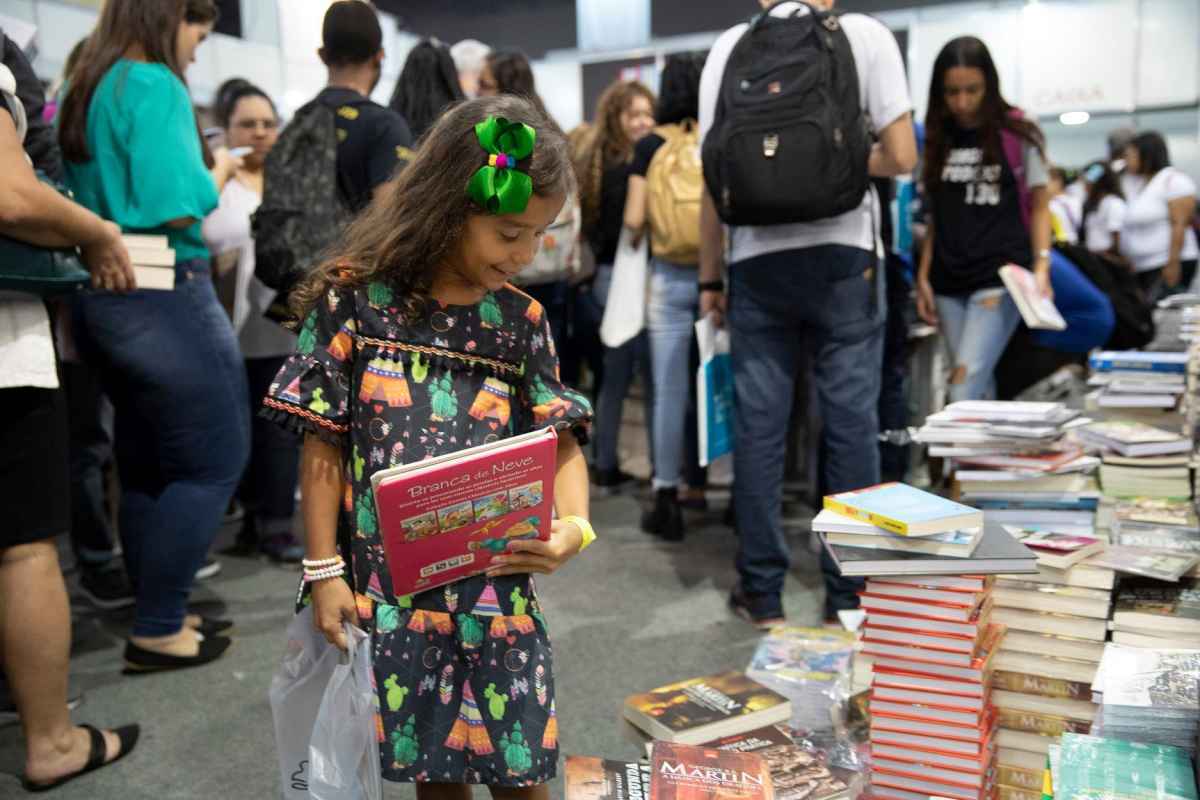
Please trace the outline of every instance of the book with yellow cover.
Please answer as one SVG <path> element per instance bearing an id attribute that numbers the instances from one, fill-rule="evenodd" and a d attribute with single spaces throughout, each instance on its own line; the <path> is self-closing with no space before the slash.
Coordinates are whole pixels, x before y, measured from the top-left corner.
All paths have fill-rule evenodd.
<path id="1" fill-rule="evenodd" d="M 876 526 L 900 535 L 909 536 L 923 536 L 957 530 L 982 527 L 983 515 L 981 511 L 901 483 L 892 482 L 827 496 L 823 500 L 824 508 L 849 517 L 869 522 Z"/>

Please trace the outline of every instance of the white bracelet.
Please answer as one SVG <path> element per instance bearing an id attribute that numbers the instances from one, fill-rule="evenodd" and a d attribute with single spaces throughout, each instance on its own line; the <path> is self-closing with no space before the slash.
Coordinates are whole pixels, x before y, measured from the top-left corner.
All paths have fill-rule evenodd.
<path id="1" fill-rule="evenodd" d="M 345 573 L 344 569 L 338 569 L 310 572 L 306 572 L 303 580 L 307 583 L 311 583 L 319 581 L 343 576 Z"/>
<path id="2" fill-rule="evenodd" d="M 319 569 L 312 569 L 306 568 L 304 571 L 305 575 L 324 575 L 332 573 L 343 573 L 346 567 L 342 564 L 332 566 L 326 567 Z"/>
<path id="3" fill-rule="evenodd" d="M 302 560 L 303 567 L 316 569 L 338 565 L 344 563 L 342 557 L 339 555 L 326 559 L 312 560 L 306 559 Z"/>

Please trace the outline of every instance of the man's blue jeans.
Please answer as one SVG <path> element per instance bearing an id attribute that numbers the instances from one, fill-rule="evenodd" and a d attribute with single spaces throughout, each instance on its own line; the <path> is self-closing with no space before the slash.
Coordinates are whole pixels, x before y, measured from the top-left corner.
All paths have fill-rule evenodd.
<path id="1" fill-rule="evenodd" d="M 783 532 L 781 514 L 785 453 L 796 378 L 805 344 L 811 349 L 813 371 L 824 428 L 822 435 L 826 453 L 822 468 L 826 492 L 840 492 L 879 482 L 878 420 L 877 407 L 881 379 L 885 281 L 869 251 L 840 245 L 826 245 L 763 255 L 731 265 L 729 319 L 735 390 L 735 476 L 734 499 L 739 539 L 737 566 L 743 591 L 767 605 L 778 605 L 790 562 L 790 548 Z M 841 578 L 829 556 L 822 550 L 821 563 L 826 589 L 825 613 L 828 618 L 840 609 L 855 608 L 862 580 Z"/>
<path id="2" fill-rule="evenodd" d="M 218 302 L 206 259 L 177 263 L 174 291 L 140 290 L 129 294 L 89 293 L 80 298 L 77 308 L 81 343 L 92 349 L 116 413 L 116 453 L 121 483 L 120 532 L 128 574 L 136 590 L 135 636 L 154 637 L 176 634 L 182 627 L 196 570 L 201 566 L 246 464 L 250 445 L 250 419 L 245 369 L 229 319 Z"/>

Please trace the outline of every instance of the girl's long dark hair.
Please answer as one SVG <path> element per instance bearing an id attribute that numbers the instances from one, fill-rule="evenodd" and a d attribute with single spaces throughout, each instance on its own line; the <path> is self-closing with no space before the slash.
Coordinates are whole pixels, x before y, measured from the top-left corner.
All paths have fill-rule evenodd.
<path id="1" fill-rule="evenodd" d="M 1084 216 L 1096 212 L 1105 197 L 1111 195 L 1123 199 L 1123 195 L 1118 175 L 1106 161 L 1098 161 L 1087 166 L 1083 172 L 1085 177 L 1101 169 L 1099 176 L 1094 180 L 1089 180 L 1090 186 L 1083 207 Z"/>
<path id="2" fill-rule="evenodd" d="M 1130 142 L 1130 146 L 1136 149 L 1139 157 L 1139 174 L 1149 179 L 1171 165 L 1168 147 L 1165 138 L 1158 131 L 1146 131 L 1139 134 Z"/>
<path id="3" fill-rule="evenodd" d="M 465 99 L 458 80 L 457 71 L 448 48 L 436 40 L 426 39 L 417 44 L 410 52 L 405 62 L 389 104 L 392 109 L 404 116 L 415 139 L 419 139 L 426 131 L 430 129 L 444 110 Z"/>
<path id="4" fill-rule="evenodd" d="M 945 100 L 945 75 L 952 67 L 972 67 L 981 70 L 985 79 L 985 91 L 980 113 L 979 139 L 989 162 L 996 163 L 1001 157 L 1000 130 L 1009 130 L 1036 148 L 1044 155 L 1044 137 L 1036 123 L 1021 117 L 1018 109 L 1006 101 L 1000 91 L 998 72 L 986 45 L 974 36 L 963 36 L 948 42 L 939 53 L 934 63 L 925 123 L 925 152 L 924 183 L 929 190 L 940 184 L 942 171 L 950 148 L 950 135 L 957 127 Z"/>
<path id="5" fill-rule="evenodd" d="M 291 294 L 291 307 L 297 318 L 303 319 L 329 287 L 358 287 L 376 281 L 387 282 L 402 298 L 406 315 L 418 315 L 431 290 L 436 272 L 458 245 L 469 215 L 485 213 L 468 197 L 467 187 L 473 173 L 488 160 L 473 127 L 490 115 L 527 123 L 536 131 L 535 149 L 524 170 L 530 177 L 539 198 L 569 194 L 574 188 L 574 175 L 565 138 L 554 123 L 527 100 L 509 94 L 463 102 L 444 113 L 421 142 L 413 159 L 382 194 L 347 227 L 331 254 Z"/>
<path id="6" fill-rule="evenodd" d="M 60 111 L 59 138 L 64 158 L 74 162 L 87 162 L 92 156 L 87 145 L 87 112 L 98 85 L 108 71 L 131 47 L 140 46 L 148 62 L 164 64 L 185 83 L 184 66 L 177 63 L 176 38 L 181 23 L 215 23 L 218 18 L 218 10 L 213 0 L 107 0 L 94 30 L 89 36 L 70 76 L 70 83 Z M 201 151 L 208 152 L 201 136 Z"/>
<path id="7" fill-rule="evenodd" d="M 629 161 L 633 155 L 634 142 L 627 137 L 621 123 L 621 115 L 637 97 L 645 98 L 653 107 L 656 99 L 648 87 L 638 81 L 617 81 L 609 86 L 599 97 L 594 123 L 583 136 L 576 163 L 576 172 L 579 177 L 581 202 L 585 229 L 594 226 L 599 218 L 600 196 L 604 167 Z"/>
<path id="8" fill-rule="evenodd" d="M 656 123 L 660 125 L 679 123 L 687 119 L 695 120 L 698 116 L 700 77 L 708 54 L 703 51 L 671 54 L 667 56 L 661 77 L 659 98 L 655 113 Z"/>

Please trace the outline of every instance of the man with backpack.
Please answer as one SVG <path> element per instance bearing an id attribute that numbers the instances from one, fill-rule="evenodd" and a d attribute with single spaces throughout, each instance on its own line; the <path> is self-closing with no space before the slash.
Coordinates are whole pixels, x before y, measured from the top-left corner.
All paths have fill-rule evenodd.
<path id="1" fill-rule="evenodd" d="M 791 558 L 781 519 L 784 454 L 802 342 L 810 348 L 823 425 L 822 493 L 839 492 L 879 482 L 878 405 L 886 302 L 878 232 L 883 210 L 868 178 L 909 173 L 917 162 L 910 101 L 901 53 L 890 30 L 869 16 L 831 14 L 832 1 L 763 3 L 762 14 L 722 35 L 712 47 L 700 84 L 700 117 L 706 189 L 701 214 L 700 313 L 728 314 L 736 392 L 734 502 L 739 540 L 737 563 L 740 580 L 730 596 L 731 609 L 757 626 L 766 627 L 783 621 L 782 591 Z M 837 611 L 856 607 L 860 580 L 841 578 L 828 555 L 822 551 L 826 621 L 836 621 Z M 722 221 L 728 225 L 729 294 L 722 276 Z"/>
<path id="2" fill-rule="evenodd" d="M 382 32 L 375 8 L 362 0 L 339 0 L 331 4 L 324 17 L 319 55 L 328 70 L 327 87 L 296 113 L 265 162 L 263 202 L 253 220 L 256 249 L 256 274 L 267 286 L 286 292 L 335 239 L 350 216 L 364 208 L 411 156 L 412 136 L 402 115 L 368 99 L 380 78 L 383 58 Z"/>

